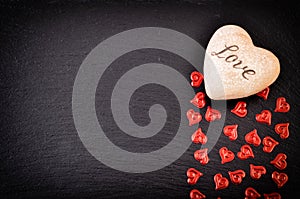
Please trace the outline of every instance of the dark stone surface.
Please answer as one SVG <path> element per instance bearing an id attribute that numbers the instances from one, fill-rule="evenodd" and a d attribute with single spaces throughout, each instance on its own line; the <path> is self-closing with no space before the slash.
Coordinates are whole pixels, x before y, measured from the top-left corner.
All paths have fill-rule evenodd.
<path id="1" fill-rule="evenodd" d="M 268 1 L 240 4 L 228 1 L 147 1 L 84 1 L 50 1 L 43 3 L 36 1 L 1 1 L 0 6 L 0 162 L 0 198 L 165 198 L 189 198 L 189 191 L 195 187 L 211 198 L 244 198 L 245 187 L 252 186 L 262 193 L 279 192 L 283 198 L 292 198 L 292 194 L 299 194 L 300 157 L 299 152 L 300 147 L 299 102 L 300 90 L 299 69 L 299 10 L 297 6 L 286 2 Z M 193 144 L 182 157 L 169 166 L 154 172 L 142 174 L 132 174 L 120 172 L 105 166 L 91 156 L 80 141 L 74 125 L 71 106 L 73 84 L 80 65 L 88 53 L 103 40 L 122 31 L 138 27 L 155 26 L 173 29 L 188 35 L 205 47 L 215 30 L 224 24 L 236 24 L 245 28 L 251 36 L 255 45 L 265 47 L 278 56 L 281 64 L 281 72 L 277 81 L 270 87 L 271 91 L 267 102 L 254 95 L 243 100 L 248 103 L 249 112 L 244 120 L 229 113 L 238 100 L 228 101 L 227 108 L 226 124 L 239 123 L 239 139 L 231 144 L 223 134 L 210 154 L 211 161 L 205 166 L 201 166 L 193 159 L 193 152 L 200 147 Z M 172 100 L 172 105 L 161 93 L 166 94 L 173 99 L 172 93 L 159 86 L 149 85 L 137 90 L 131 101 L 132 105 L 131 114 L 138 125 L 146 125 L 150 119 L 144 116 L 147 109 L 154 103 L 161 103 L 167 109 L 170 116 L 163 133 L 158 134 L 149 140 L 141 143 L 123 134 L 122 139 L 111 138 L 113 142 L 128 150 L 145 152 L 157 149 L 166 144 L 172 139 L 180 121 L 176 99 Z M 256 159 L 243 161 L 237 159 L 230 163 L 221 166 L 218 149 L 223 146 L 228 146 L 236 153 L 245 142 L 243 136 L 256 127 L 261 136 L 270 135 L 281 142 L 271 154 L 263 153 L 261 145 L 255 148 Z M 131 53 L 117 61 L 128 67 L 133 65 L 155 61 L 169 65 L 177 69 L 188 79 L 190 73 L 195 69 L 183 60 L 169 53 L 155 50 L 145 51 Z M 214 191 L 213 175 L 219 172 L 227 177 L 227 170 L 243 168 L 248 175 L 240 186 L 231 184 L 226 190 Z M 280 152 L 285 152 L 288 157 L 288 166 L 285 171 L 289 176 L 289 182 L 279 190 L 271 178 L 271 173 L 276 170 L 269 162 Z M 268 173 L 256 182 L 249 177 L 249 163 L 265 165 Z M 195 167 L 205 174 L 195 186 L 187 185 L 185 172 L 190 167 Z M 290 121 L 290 137 L 286 140 L 280 140 L 273 130 L 276 123 Z M 285 96 L 292 107 L 288 114 L 274 113 L 276 97 Z M 258 124 L 254 118 L 263 109 L 270 109 L 273 114 L 272 126 Z M 105 123 L 107 131 L 118 131 L 113 122 Z M 111 86 L 111 79 L 102 81 L 102 91 Z M 100 104 L 96 103 L 98 113 L 106 109 Z M 109 115 L 98 117 L 111 122 Z M 106 98 L 97 94 L 97 102 Z M 203 129 L 207 127 L 207 123 L 203 121 Z M 197 90 L 204 90 L 203 85 Z M 134 144 L 128 146 L 128 141 Z M 160 60 L 155 59 L 159 54 Z M 152 96 L 154 101 L 148 99 Z"/>

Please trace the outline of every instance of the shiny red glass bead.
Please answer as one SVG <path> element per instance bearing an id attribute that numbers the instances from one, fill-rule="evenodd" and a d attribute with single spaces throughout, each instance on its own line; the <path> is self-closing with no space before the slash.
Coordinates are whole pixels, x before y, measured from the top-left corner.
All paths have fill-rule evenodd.
<path id="1" fill-rule="evenodd" d="M 214 178 L 215 186 L 215 190 L 219 190 L 227 188 L 229 185 L 229 180 L 225 177 L 223 177 L 221 173 L 216 173 L 218 174 L 215 174 Z"/>
<path id="2" fill-rule="evenodd" d="M 209 106 L 208 105 L 207 110 L 205 115 L 205 119 L 209 122 L 211 122 L 217 120 L 221 118 L 221 114 L 220 111 L 217 110 L 212 108 Z"/>
<path id="3" fill-rule="evenodd" d="M 288 102 L 285 101 L 287 100 L 283 97 L 279 97 L 278 99 L 277 97 L 276 103 L 276 107 L 274 111 L 276 112 L 280 112 L 285 113 L 289 111 L 290 110 L 290 106 Z"/>
<path id="4" fill-rule="evenodd" d="M 234 109 L 231 110 L 231 112 L 240 117 L 245 117 L 247 115 L 247 111 L 246 106 L 247 106 L 246 102 L 241 101 L 239 102 L 238 102 L 234 108 Z"/>
<path id="5" fill-rule="evenodd" d="M 253 144 L 255 146 L 259 146 L 261 142 L 261 140 L 258 134 L 257 135 L 257 131 L 255 128 L 254 130 L 250 132 L 245 135 L 245 141 L 250 144 Z"/>
<path id="6" fill-rule="evenodd" d="M 186 114 L 187 117 L 189 122 L 189 126 L 191 126 L 198 123 L 202 120 L 202 117 L 200 113 L 199 112 L 195 112 L 193 109 L 189 109 Z"/>
<path id="7" fill-rule="evenodd" d="M 257 165 L 250 164 L 250 177 L 256 180 L 261 178 L 262 175 L 266 174 L 266 168 L 263 166 L 255 166 Z"/>
<path id="8" fill-rule="evenodd" d="M 270 88 L 268 87 L 258 93 L 256 95 L 263 98 L 265 100 L 267 100 L 269 94 Z"/>
<path id="9" fill-rule="evenodd" d="M 238 125 L 228 125 L 224 127 L 223 130 L 224 135 L 225 135 L 232 141 L 237 139 L 238 135 L 237 131 Z"/>
<path id="10" fill-rule="evenodd" d="M 231 162 L 234 158 L 235 156 L 233 152 L 231 151 L 226 147 L 222 147 L 219 151 L 219 154 L 221 158 L 221 163 L 224 164 L 228 162 Z"/>
<path id="11" fill-rule="evenodd" d="M 203 176 L 203 173 L 202 173 L 194 168 L 189 168 L 186 173 L 187 177 L 188 177 L 187 182 L 189 184 L 193 185 L 197 183 L 198 179 L 202 176 Z"/>
<path id="12" fill-rule="evenodd" d="M 203 74 L 199 73 L 201 72 L 195 71 L 193 72 L 192 72 L 190 76 L 191 82 L 191 86 L 195 87 L 199 87 L 203 81 L 204 77 L 203 78 Z"/>
<path id="13" fill-rule="evenodd" d="M 198 128 L 193 134 L 191 137 L 193 143 L 197 144 L 201 143 L 199 144 L 206 144 L 207 140 L 207 136 L 203 133 L 201 128 Z"/>
<path id="14" fill-rule="evenodd" d="M 203 108 L 206 104 L 205 95 L 206 94 L 202 92 L 198 92 L 190 102 L 194 105 L 199 108 Z"/>
<path id="15" fill-rule="evenodd" d="M 244 160 L 250 158 L 254 158 L 254 155 L 252 149 L 249 145 L 245 144 L 247 145 L 243 145 L 240 149 L 240 150 L 237 154 L 238 158 L 242 160 Z"/>
<path id="16" fill-rule="evenodd" d="M 277 135 L 278 133 L 281 139 L 285 139 L 289 137 L 289 123 L 278 123 L 280 124 L 276 124 L 274 130 L 275 128 L 275 133 L 276 131 Z"/>
<path id="17" fill-rule="evenodd" d="M 256 115 L 256 120 L 261 123 L 265 123 L 266 124 L 271 125 L 272 115 L 272 113 L 268 110 L 263 110 L 261 113 L 257 114 Z"/>

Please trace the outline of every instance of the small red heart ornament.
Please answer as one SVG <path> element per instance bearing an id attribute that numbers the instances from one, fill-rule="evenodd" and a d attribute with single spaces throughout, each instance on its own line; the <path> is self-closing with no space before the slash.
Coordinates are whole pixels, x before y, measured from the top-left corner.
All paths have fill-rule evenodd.
<path id="1" fill-rule="evenodd" d="M 254 188 L 250 187 L 248 187 L 245 191 L 245 199 L 253 199 L 260 198 L 261 196 Z"/>
<path id="2" fill-rule="evenodd" d="M 194 190 L 191 190 L 190 194 L 190 198 L 193 199 L 204 199 L 207 197 L 205 195 L 198 190 L 196 189 L 192 189 Z"/>
<path id="3" fill-rule="evenodd" d="M 240 117 L 245 117 L 247 115 L 247 111 L 246 106 L 247 106 L 246 102 L 241 101 L 237 103 L 234 109 L 231 110 L 231 112 Z"/>
<path id="4" fill-rule="evenodd" d="M 201 163 L 199 164 L 206 165 L 209 161 L 207 150 L 209 149 L 205 148 L 204 149 L 196 150 L 194 153 L 194 158 L 198 161 Z"/>
<path id="5" fill-rule="evenodd" d="M 207 110 L 205 115 L 205 119 L 209 122 L 211 122 L 217 120 L 221 118 L 221 114 L 220 111 L 217 110 L 212 108 L 209 106 L 208 105 Z"/>
<path id="6" fill-rule="evenodd" d="M 289 111 L 290 110 L 290 106 L 289 103 L 287 103 L 285 98 L 283 97 L 279 97 L 278 99 L 277 97 L 276 103 L 276 107 L 274 111 L 276 112 L 280 112 L 285 113 Z"/>
<path id="7" fill-rule="evenodd" d="M 282 153 L 279 153 L 270 163 L 276 167 L 277 168 L 281 170 L 285 169 L 287 166 L 287 160 L 286 162 L 287 157 L 286 154 Z"/>
<path id="8" fill-rule="evenodd" d="M 231 151 L 226 147 L 222 147 L 219 151 L 219 154 L 221 158 L 221 163 L 224 164 L 228 162 L 231 162 L 234 158 L 235 156 L 233 152 Z"/>
<path id="9" fill-rule="evenodd" d="M 240 148 L 240 152 L 237 153 L 238 158 L 241 158 L 239 159 L 244 160 L 250 158 L 254 158 L 254 155 L 252 149 L 249 145 L 244 145 Z"/>
<path id="10" fill-rule="evenodd" d="M 203 108 L 206 104 L 205 95 L 206 94 L 202 92 L 198 92 L 190 102 L 194 105 L 199 108 Z"/>
<path id="11" fill-rule="evenodd" d="M 193 109 L 189 109 L 186 114 L 187 117 L 189 121 L 189 126 L 191 126 L 198 123 L 202 120 L 202 117 L 200 113 L 199 112 L 195 112 Z"/>
<path id="12" fill-rule="evenodd" d="M 238 135 L 237 131 L 238 125 L 228 125 L 224 127 L 223 130 L 224 135 L 225 135 L 232 141 L 237 139 Z"/>
<path id="13" fill-rule="evenodd" d="M 261 140 L 258 134 L 257 135 L 257 131 L 255 128 L 254 130 L 250 132 L 245 135 L 245 141 L 250 144 L 253 144 L 255 146 L 259 146 L 261 142 Z"/>
<path id="14" fill-rule="evenodd" d="M 281 195 L 279 193 L 275 192 L 267 194 L 264 194 L 264 199 L 281 199 Z"/>
<path id="15" fill-rule="evenodd" d="M 246 174 L 243 170 L 239 169 L 241 170 L 230 171 L 228 172 L 230 179 L 232 183 L 238 185 L 236 184 L 241 184 L 241 183 L 243 179 L 246 175 Z"/>
<path id="16" fill-rule="evenodd" d="M 267 100 L 269 94 L 270 88 L 268 87 L 258 93 L 256 95 L 263 98 L 265 100 Z"/>
<path id="17" fill-rule="evenodd" d="M 276 124 L 275 127 L 275 132 L 280 135 L 281 140 L 282 139 L 285 139 L 289 137 L 289 123 L 278 123 L 280 124 Z"/>
<path id="18" fill-rule="evenodd" d="M 202 173 L 194 168 L 189 168 L 186 173 L 186 174 L 188 178 L 187 180 L 188 184 L 189 184 L 193 185 L 197 183 L 198 179 L 202 176 L 203 176 L 203 173 Z"/>
<path id="19" fill-rule="evenodd" d="M 256 180 L 260 179 L 262 175 L 266 174 L 266 170 L 264 166 L 255 166 L 257 165 L 250 164 L 250 177 Z"/>
<path id="20" fill-rule="evenodd" d="M 224 189 L 228 187 L 229 185 L 229 180 L 225 177 L 223 177 L 221 173 L 217 173 L 216 175 L 215 173 L 214 179 L 215 185 L 215 189 L 218 190 Z"/>
<path id="21" fill-rule="evenodd" d="M 204 78 L 202 74 L 200 72 L 196 71 L 192 72 L 190 76 L 191 82 L 191 86 L 195 87 L 199 87 L 201 84 Z"/>
<path id="22" fill-rule="evenodd" d="M 260 114 L 256 114 L 256 120 L 261 123 L 265 123 L 266 124 L 271 125 L 272 114 L 271 113 L 269 110 L 263 110 Z"/>
<path id="23" fill-rule="evenodd" d="M 288 180 L 288 175 L 285 173 L 280 173 L 276 171 L 275 170 L 272 174 L 272 178 L 275 183 L 277 184 L 278 188 L 281 188 Z"/>
<path id="24" fill-rule="evenodd" d="M 203 133 L 201 128 L 199 128 L 192 134 L 191 138 L 193 143 L 197 144 L 201 143 L 199 144 L 205 144 L 207 141 L 207 136 Z"/>
<path id="25" fill-rule="evenodd" d="M 280 143 L 278 142 L 271 137 L 270 136 L 266 136 L 263 140 L 263 146 L 264 144 L 263 151 L 267 153 L 271 153 L 275 147 Z"/>

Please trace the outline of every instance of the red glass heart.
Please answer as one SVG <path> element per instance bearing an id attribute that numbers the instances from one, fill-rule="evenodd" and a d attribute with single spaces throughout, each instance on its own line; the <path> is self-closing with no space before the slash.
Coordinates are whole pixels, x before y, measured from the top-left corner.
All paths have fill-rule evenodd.
<path id="1" fill-rule="evenodd" d="M 215 174 L 214 178 L 215 186 L 215 190 L 219 190 L 227 188 L 229 185 L 229 180 L 225 177 L 223 177 L 221 173 L 217 173 L 219 174 Z"/>
<path id="2" fill-rule="evenodd" d="M 231 112 L 240 117 L 245 117 L 247 115 L 247 111 L 246 106 L 247 106 L 246 102 L 241 101 L 237 103 L 234 109 L 231 110 Z"/>
<path id="3" fill-rule="evenodd" d="M 195 112 L 193 109 L 189 109 L 186 114 L 187 117 L 189 121 L 189 126 L 191 126 L 198 123 L 202 120 L 202 117 L 200 113 L 199 112 Z"/>
<path id="4" fill-rule="evenodd" d="M 261 196 L 254 188 L 250 187 L 248 187 L 245 191 L 245 199 L 253 199 L 260 198 Z"/>
<path id="5" fill-rule="evenodd" d="M 218 110 L 214 109 L 209 106 L 208 105 L 207 110 L 205 115 L 205 119 L 209 122 L 211 122 L 221 118 L 221 114 Z"/>
<path id="6" fill-rule="evenodd" d="M 205 95 L 203 92 L 198 92 L 190 102 L 194 105 L 199 108 L 203 108 L 206 104 Z"/>
<path id="7" fill-rule="evenodd" d="M 192 72 L 190 76 L 191 82 L 191 86 L 195 87 L 199 87 L 201 84 L 204 78 L 202 74 L 200 72 L 196 71 Z"/>
<path id="8" fill-rule="evenodd" d="M 233 152 L 229 150 L 228 149 L 227 147 L 223 147 L 219 150 L 219 154 L 221 158 L 221 163 L 224 164 L 228 162 L 231 162 L 234 158 L 235 156 Z"/>
<path id="9" fill-rule="evenodd" d="M 267 194 L 264 194 L 264 199 L 281 199 L 281 195 L 279 193 L 275 192 Z"/>
<path id="10" fill-rule="evenodd" d="M 228 125 L 224 127 L 223 130 L 224 134 L 232 141 L 237 139 L 238 135 L 237 131 L 238 125 Z"/>
<path id="11" fill-rule="evenodd" d="M 243 145 L 240 150 L 241 151 L 237 153 L 238 158 L 241 158 L 239 159 L 244 160 L 250 158 L 254 158 L 254 155 L 252 149 L 249 145 Z"/>
<path id="12" fill-rule="evenodd" d="M 198 161 L 201 163 L 199 164 L 206 165 L 209 161 L 207 150 L 209 149 L 205 148 L 204 149 L 196 150 L 194 153 L 194 158 Z"/>
<path id="13" fill-rule="evenodd" d="M 280 173 L 276 171 L 275 170 L 272 174 L 272 178 L 275 183 L 277 184 L 278 188 L 281 188 L 288 180 L 288 175 L 285 173 Z"/>
<path id="14" fill-rule="evenodd" d="M 261 123 L 265 123 L 266 124 L 271 125 L 272 114 L 271 113 L 269 110 L 263 110 L 260 114 L 256 114 L 256 120 Z"/>
<path id="15" fill-rule="evenodd" d="M 279 153 L 270 163 L 276 167 L 277 168 L 281 170 L 285 169 L 287 166 L 287 160 L 286 162 L 287 157 L 286 154 L 282 153 Z"/>
<path id="16" fill-rule="evenodd" d="M 274 111 L 276 112 L 280 112 L 285 113 L 289 111 L 290 110 L 290 106 L 289 103 L 287 103 L 285 98 L 283 97 L 279 97 L 278 99 L 277 97 L 276 103 L 276 107 Z"/>
<path id="17" fill-rule="evenodd" d="M 269 94 L 270 88 L 268 87 L 258 93 L 256 95 L 263 98 L 265 100 L 267 100 Z"/>
<path id="18" fill-rule="evenodd" d="M 250 132 L 245 135 L 245 141 L 250 144 L 253 144 L 255 146 L 259 146 L 261 142 L 261 140 L 258 134 L 257 135 L 257 131 L 255 128 L 254 130 Z"/>
<path id="19" fill-rule="evenodd" d="M 202 176 L 204 176 L 202 175 L 204 174 L 199 171 L 193 168 L 189 168 L 186 173 L 187 177 L 188 177 L 187 182 L 189 184 L 193 185 L 197 183 L 198 179 Z"/>
<path id="20" fill-rule="evenodd" d="M 198 190 L 196 189 L 194 189 L 190 191 L 190 199 L 204 199 L 207 197 L 205 195 Z"/>
<path id="21" fill-rule="evenodd" d="M 275 132 L 280 135 L 281 138 L 284 139 L 288 138 L 289 136 L 289 123 L 278 123 L 280 124 L 276 124 L 275 127 Z"/>
<path id="22" fill-rule="evenodd" d="M 267 153 L 271 153 L 275 147 L 280 143 L 278 142 L 271 137 L 270 136 L 266 136 L 263 140 L 263 146 L 264 144 L 263 151 Z"/>
<path id="23" fill-rule="evenodd" d="M 246 173 L 242 170 L 237 170 L 235 171 L 230 171 L 228 172 L 230 179 L 233 184 L 239 184 L 243 181 L 242 180 L 246 175 Z"/>
<path id="24" fill-rule="evenodd" d="M 264 166 L 258 166 L 251 164 L 250 165 L 250 177 L 256 180 L 261 178 L 262 175 L 266 174 L 266 170 Z"/>

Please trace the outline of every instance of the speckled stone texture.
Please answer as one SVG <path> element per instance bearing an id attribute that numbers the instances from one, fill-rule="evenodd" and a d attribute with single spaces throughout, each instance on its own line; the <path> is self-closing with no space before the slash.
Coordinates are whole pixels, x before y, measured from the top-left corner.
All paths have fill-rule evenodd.
<path id="1" fill-rule="evenodd" d="M 236 99 L 250 96 L 259 92 L 273 83 L 279 75 L 280 71 L 280 66 L 278 58 L 271 52 L 267 50 L 254 45 L 250 36 L 243 28 L 235 25 L 225 25 L 218 29 L 214 34 L 210 40 L 206 50 L 204 65 L 204 75 L 205 87 L 207 94 L 210 98 L 215 100 L 232 99 Z"/>

